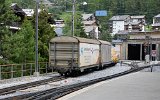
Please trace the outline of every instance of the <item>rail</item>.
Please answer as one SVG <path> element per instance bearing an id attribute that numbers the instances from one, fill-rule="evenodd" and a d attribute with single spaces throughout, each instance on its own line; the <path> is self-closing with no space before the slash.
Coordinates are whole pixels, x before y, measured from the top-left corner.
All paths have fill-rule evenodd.
<path id="1" fill-rule="evenodd" d="M 14 99 L 19 100 L 54 100 L 59 98 L 65 95 L 73 92 L 86 87 L 94 84 L 99 82 L 111 79 L 125 75 L 131 73 L 139 71 L 147 67 L 142 67 L 138 68 L 134 67 L 136 68 L 130 68 L 130 69 L 123 72 L 117 73 L 113 75 L 106 76 L 94 79 L 82 82 L 81 82 L 74 84 L 64 86 L 56 87 L 58 88 L 53 88 L 49 89 L 36 92 L 32 92 L 24 94 L 17 95 L 6 98 L 4 99 L 10 100 L 14 98 Z"/>
<path id="2" fill-rule="evenodd" d="M 33 74 L 35 71 L 35 63 L 27 63 L 23 64 L 12 64 L 4 65 L 0 65 L 0 80 L 14 78 L 18 77 L 29 76 L 33 75 Z M 39 70 L 40 74 L 44 74 L 46 73 L 47 75 L 48 71 L 48 62 L 39 62 Z"/>

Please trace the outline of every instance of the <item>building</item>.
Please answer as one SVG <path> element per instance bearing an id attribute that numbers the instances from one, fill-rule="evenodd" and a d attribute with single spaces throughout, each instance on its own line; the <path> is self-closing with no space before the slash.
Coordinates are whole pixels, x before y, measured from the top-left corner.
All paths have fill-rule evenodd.
<path id="1" fill-rule="evenodd" d="M 118 33 L 120 32 L 131 31 L 129 32 L 133 31 L 137 31 L 136 32 L 140 31 L 144 31 L 144 27 L 146 23 L 145 20 L 145 15 L 136 16 L 124 15 L 119 15 L 117 16 L 113 16 L 109 21 L 109 23 L 110 31 L 113 35 Z"/>
<path id="2" fill-rule="evenodd" d="M 133 31 L 131 30 L 136 31 L 145 31 L 144 28 L 145 30 L 144 26 L 146 25 L 145 16 L 146 15 L 142 15 L 138 16 L 131 16 L 130 22 L 126 24 L 125 28 L 126 27 L 125 31 L 126 30 Z"/>
<path id="3" fill-rule="evenodd" d="M 113 34 L 117 34 L 120 30 L 121 31 L 125 30 L 125 23 L 128 23 L 130 19 L 130 16 L 128 15 L 121 15 L 117 16 L 113 16 L 109 21 L 110 32 Z"/>
<path id="4" fill-rule="evenodd" d="M 160 30 L 160 14 L 159 14 L 155 16 L 154 15 L 153 20 L 152 29 L 155 30 Z"/>
<path id="5" fill-rule="evenodd" d="M 145 55 L 150 55 L 150 60 L 160 60 L 160 31 L 151 31 L 147 32 L 131 32 L 119 34 L 118 33 L 119 37 L 127 37 L 122 39 L 121 38 L 121 42 L 113 41 L 113 44 L 118 45 L 117 47 L 119 47 L 120 55 L 120 59 L 125 60 L 145 60 Z M 154 51 L 154 55 L 153 53 Z"/>
<path id="6" fill-rule="evenodd" d="M 63 29 L 65 26 L 64 20 L 54 20 L 54 22 L 53 26 L 57 35 L 58 36 L 64 35 L 63 34 Z"/>
<path id="7" fill-rule="evenodd" d="M 84 26 L 83 25 L 84 29 L 84 30 L 87 35 L 88 36 L 92 38 L 99 38 L 99 32 L 98 25 L 96 20 L 96 16 L 95 18 L 94 14 L 82 14 L 82 22 Z"/>
<path id="8" fill-rule="evenodd" d="M 26 14 L 27 17 L 32 17 L 34 14 L 34 9 L 22 9 Z"/>
<path id="9" fill-rule="evenodd" d="M 7 27 L 12 31 L 15 32 L 21 29 L 20 27 L 22 23 L 22 22 L 24 19 L 26 15 L 26 13 L 16 4 L 18 3 L 12 3 L 11 6 L 10 6 L 16 16 L 17 15 L 20 19 L 20 20 L 16 22 L 13 22 L 6 26 Z"/>
<path id="10" fill-rule="evenodd" d="M 11 6 L 11 8 L 15 14 L 21 18 L 21 21 L 23 21 L 26 15 L 26 13 L 21 9 L 23 8 L 21 8 L 16 4 L 18 3 L 12 3 Z"/>

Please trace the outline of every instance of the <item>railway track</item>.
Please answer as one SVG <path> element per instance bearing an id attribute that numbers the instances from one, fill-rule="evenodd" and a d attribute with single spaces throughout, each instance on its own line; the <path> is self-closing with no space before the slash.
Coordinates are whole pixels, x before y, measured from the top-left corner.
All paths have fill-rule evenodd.
<path id="1" fill-rule="evenodd" d="M 99 82 L 107 80 L 121 76 L 131 73 L 139 71 L 145 68 L 149 67 L 150 66 L 140 67 L 140 68 L 136 66 L 134 68 L 133 66 L 135 65 L 132 65 L 131 69 L 128 70 L 123 72 L 108 76 L 99 78 L 96 79 L 83 82 L 71 85 L 63 86 L 57 88 L 53 88 L 48 90 L 35 92 L 33 93 L 24 94 L 12 97 L 7 98 L 7 100 L 23 100 L 21 99 L 26 100 L 53 100 L 61 97 L 65 95 L 78 90 L 86 87 Z"/>
<path id="2" fill-rule="evenodd" d="M 0 96 L 3 95 L 5 95 L 13 93 L 17 91 L 18 90 L 23 90 L 29 88 L 38 86 L 46 84 L 50 82 L 54 82 L 59 81 L 65 79 L 64 77 L 60 76 L 57 76 L 47 79 L 33 82 L 19 85 L 9 87 L 1 89 L 0 90 Z"/>

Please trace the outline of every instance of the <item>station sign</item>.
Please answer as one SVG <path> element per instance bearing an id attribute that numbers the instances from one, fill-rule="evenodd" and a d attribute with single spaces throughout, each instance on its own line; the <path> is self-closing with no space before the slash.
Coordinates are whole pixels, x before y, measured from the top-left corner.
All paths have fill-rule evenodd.
<path id="1" fill-rule="evenodd" d="M 105 10 L 98 10 L 95 12 L 95 16 L 107 16 L 107 11 Z"/>

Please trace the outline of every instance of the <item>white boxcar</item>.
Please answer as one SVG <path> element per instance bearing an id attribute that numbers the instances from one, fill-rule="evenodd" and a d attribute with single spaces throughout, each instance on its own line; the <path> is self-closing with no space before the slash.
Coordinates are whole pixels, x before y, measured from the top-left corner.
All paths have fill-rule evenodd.
<path id="1" fill-rule="evenodd" d="M 111 57 L 110 56 L 111 54 L 110 45 L 108 42 L 96 40 L 94 39 L 89 39 L 77 37 L 76 37 L 60 36 L 62 37 L 58 37 L 51 39 L 50 44 L 49 57 L 50 67 L 62 74 L 74 72 L 72 71 L 81 71 L 81 72 L 89 68 L 98 67 L 96 66 L 104 65 L 110 62 Z M 102 47 L 102 51 L 101 49 Z"/>
<path id="2" fill-rule="evenodd" d="M 100 58 L 99 60 L 100 56 L 100 51 L 99 53 L 100 50 L 98 41 L 97 44 L 85 43 L 79 43 L 79 51 L 80 55 L 79 58 L 80 56 L 79 63 L 80 61 L 79 66 L 80 68 L 81 66 L 81 70 L 85 68 L 90 67 L 99 66 Z"/>

